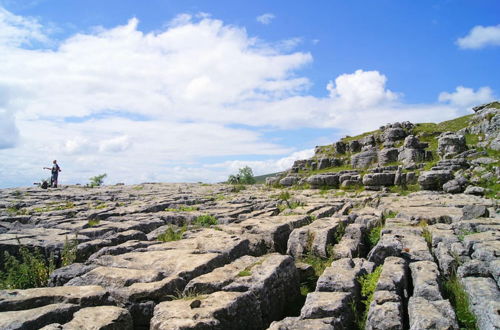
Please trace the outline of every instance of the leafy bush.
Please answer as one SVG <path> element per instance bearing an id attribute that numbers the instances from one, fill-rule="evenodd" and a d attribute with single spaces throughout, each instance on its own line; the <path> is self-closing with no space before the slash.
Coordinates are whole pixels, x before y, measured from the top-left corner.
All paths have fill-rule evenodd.
<path id="1" fill-rule="evenodd" d="M 66 235 L 65 241 L 62 252 L 61 253 L 61 267 L 67 266 L 75 262 L 77 257 L 77 248 L 78 244 L 77 235 L 73 240 L 69 241 Z"/>
<path id="2" fill-rule="evenodd" d="M 200 215 L 195 219 L 194 224 L 203 227 L 209 227 L 213 225 L 217 225 L 217 220 L 214 216 L 210 215 Z"/>
<path id="3" fill-rule="evenodd" d="M 101 186 L 103 183 L 105 177 L 107 177 L 107 174 L 105 173 L 103 174 L 102 174 L 92 177 L 89 179 L 90 181 L 88 185 L 88 186 L 93 187 Z"/>
<path id="4" fill-rule="evenodd" d="M 239 170 L 238 174 L 234 175 L 230 175 L 227 181 L 228 183 L 233 184 L 252 184 L 256 183 L 256 180 L 253 174 L 253 170 L 250 167 L 246 166 L 244 167 L 239 169 Z"/>
<path id="5" fill-rule="evenodd" d="M 184 226 L 180 228 L 174 228 L 173 226 L 169 226 L 165 231 L 165 232 L 159 235 L 158 234 L 157 240 L 160 241 L 165 242 L 176 241 L 181 240 L 183 235 L 187 228 Z"/>
<path id="6" fill-rule="evenodd" d="M 382 265 L 376 267 L 372 273 L 363 275 L 358 278 L 358 282 L 360 283 L 363 308 L 363 317 L 357 320 L 359 330 L 360 329 L 365 329 L 365 324 L 367 317 L 370 304 L 371 304 L 378 280 L 382 271 Z"/>
<path id="7" fill-rule="evenodd" d="M 4 272 L 0 272 L 0 289 L 25 289 L 46 286 L 50 273 L 55 270 L 55 265 L 53 256 L 46 261 L 38 249 L 31 253 L 26 246 L 20 246 L 19 252 L 20 254 L 20 260 L 11 255 L 7 252 L 4 253 Z"/>

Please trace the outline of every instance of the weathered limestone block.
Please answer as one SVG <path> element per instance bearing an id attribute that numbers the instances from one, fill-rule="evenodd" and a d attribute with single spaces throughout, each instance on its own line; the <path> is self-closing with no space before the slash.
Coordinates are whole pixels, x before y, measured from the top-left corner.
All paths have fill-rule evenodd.
<path id="1" fill-rule="evenodd" d="M 276 321 L 271 324 L 268 330 L 328 330 L 341 329 L 342 325 L 340 321 L 334 318 L 312 319 L 301 319 L 298 317 L 288 317 L 280 321 Z"/>
<path id="2" fill-rule="evenodd" d="M 58 322 L 64 323 L 70 320 L 75 312 L 80 308 L 78 305 L 72 304 L 52 304 L 44 306 L 30 309 L 5 312 L 0 313 L 0 329 L 9 330 L 33 330 L 40 329 L 46 325 Z"/>
<path id="3" fill-rule="evenodd" d="M 348 258 L 344 258 L 332 262 L 331 266 L 327 267 L 323 273 L 319 278 L 316 285 L 316 292 L 346 292 L 353 298 L 357 299 L 360 295 L 360 285 L 357 277 L 373 272 L 374 265 L 373 263 L 361 258 L 356 258 L 352 259 Z"/>
<path id="4" fill-rule="evenodd" d="M 378 265 L 383 263 L 386 258 L 392 256 L 396 257 L 401 256 L 401 252 L 403 248 L 403 245 L 400 239 L 394 235 L 383 234 L 380 240 L 370 252 L 367 257 L 369 261 L 373 262 Z"/>
<path id="5" fill-rule="evenodd" d="M 385 329 L 400 330 L 404 329 L 403 316 L 403 308 L 401 296 L 389 291 L 375 291 L 371 305 L 370 303 L 366 324 L 366 330 Z"/>
<path id="6" fill-rule="evenodd" d="M 334 318 L 340 319 L 342 323 L 347 327 L 352 323 L 352 312 L 349 305 L 351 298 L 351 294 L 344 292 L 312 292 L 307 295 L 305 303 L 301 311 L 300 316 L 301 319 L 311 319 Z"/>
<path id="7" fill-rule="evenodd" d="M 443 157 L 448 154 L 455 155 L 467 150 L 465 138 L 463 135 L 459 135 L 452 132 L 446 132 L 441 134 L 438 140 L 438 153 Z"/>
<path id="8" fill-rule="evenodd" d="M 238 224 L 233 224 L 221 227 L 226 232 L 238 236 L 242 236 L 250 240 L 250 254 L 255 255 L 260 255 L 269 252 L 275 252 L 286 253 L 288 240 L 293 229 L 301 227 L 310 223 L 311 219 L 309 215 L 292 215 L 290 216 L 281 216 L 254 218 L 245 220 Z"/>
<path id="9" fill-rule="evenodd" d="M 9 311 L 16 311 L 34 308 L 52 304 L 72 304 L 86 307 L 89 306 L 109 304 L 109 293 L 103 287 L 97 286 L 76 286 L 74 287 L 37 288 L 21 290 L 4 290 L 0 291 L 0 312 Z"/>
<path id="10" fill-rule="evenodd" d="M 182 299 L 164 302 L 157 305 L 154 310 L 154 314 L 150 324 L 150 329 L 154 330 L 175 329 L 225 329 L 263 329 L 263 324 L 261 318 L 261 313 L 258 302 L 251 292 L 216 292 L 206 296 L 202 296 L 188 300 Z"/>
<path id="11" fill-rule="evenodd" d="M 410 297 L 408 305 L 409 321 L 411 330 L 434 329 L 459 329 L 453 308 L 448 300 L 429 301 L 420 297 Z"/>
<path id="12" fill-rule="evenodd" d="M 413 297 L 421 297 L 429 301 L 442 300 L 443 298 L 440 292 L 438 280 L 439 276 L 439 271 L 437 266 L 434 262 L 428 261 L 418 261 L 410 264 L 410 268 L 414 286 Z"/>
<path id="13" fill-rule="evenodd" d="M 484 330 L 482 329 L 489 330 L 498 329 L 500 324 L 500 315 L 498 312 L 500 309 L 500 292 L 494 280 L 490 278 L 478 277 L 468 277 L 461 279 L 461 283 L 462 283 L 469 299 L 470 309 L 476 316 L 479 329 Z"/>
<path id="14" fill-rule="evenodd" d="M 55 330 L 59 329 L 61 330 L 84 329 L 107 330 L 133 330 L 133 320 L 128 310 L 126 309 L 114 306 L 101 306 L 99 307 L 90 307 L 79 310 L 73 315 L 73 319 L 69 322 L 62 325 L 60 324 L 51 324 L 41 329 L 43 330 Z"/>
<path id="15" fill-rule="evenodd" d="M 374 149 L 369 149 L 371 150 L 364 151 L 354 155 L 351 158 L 351 166 L 354 168 L 366 168 L 370 165 L 376 162 L 377 160 L 378 155 L 376 150 Z"/>
<path id="16" fill-rule="evenodd" d="M 286 176 L 286 177 L 280 180 L 279 183 L 284 186 L 286 187 L 291 186 L 299 182 L 300 178 L 301 177 L 295 176 Z"/>
<path id="17" fill-rule="evenodd" d="M 299 279 L 297 270 L 291 257 L 277 254 L 271 254 L 260 257 L 245 256 L 223 267 L 216 269 L 212 272 L 198 277 L 189 282 L 184 291 L 186 292 L 209 293 L 220 291 L 251 292 L 255 298 L 259 303 L 262 314 L 261 317 L 264 323 L 268 324 L 283 317 L 286 310 L 292 307 L 298 300 L 300 295 L 299 288 Z"/>
<path id="18" fill-rule="evenodd" d="M 294 256 L 295 258 L 299 258 L 310 252 L 318 256 L 326 258 L 328 255 L 327 247 L 332 244 L 336 233 L 345 228 L 348 223 L 352 222 L 352 217 L 345 217 L 341 218 L 322 218 L 317 220 L 306 226 L 294 229 L 290 235 L 287 244 L 287 254 Z"/>
<path id="19" fill-rule="evenodd" d="M 372 174 L 367 174 L 363 176 L 363 185 L 368 186 L 390 186 L 394 185 L 395 177 L 395 173 L 374 173 Z"/>
<path id="20" fill-rule="evenodd" d="M 408 282 L 407 265 L 405 260 L 401 258 L 397 257 L 387 257 L 384 262 L 380 276 L 376 286 L 376 291 L 390 291 L 395 293 L 402 297 L 406 297 L 407 284 Z"/>
<path id="21" fill-rule="evenodd" d="M 378 152 L 378 160 L 380 165 L 384 165 L 395 162 L 399 159 L 398 158 L 399 152 L 397 148 L 384 148 Z"/>
<path id="22" fill-rule="evenodd" d="M 345 230 L 345 234 L 343 235 L 341 240 L 336 244 L 332 253 L 337 258 L 350 258 L 362 256 L 366 253 L 368 248 L 365 243 L 365 237 L 369 228 L 366 225 L 358 223 L 354 223 L 348 225 Z"/>
<path id="23" fill-rule="evenodd" d="M 423 190 L 441 190 L 444 184 L 449 181 L 453 179 L 453 175 L 451 171 L 447 170 L 432 170 L 430 171 L 425 171 L 421 173 L 418 179 L 418 182 Z"/>

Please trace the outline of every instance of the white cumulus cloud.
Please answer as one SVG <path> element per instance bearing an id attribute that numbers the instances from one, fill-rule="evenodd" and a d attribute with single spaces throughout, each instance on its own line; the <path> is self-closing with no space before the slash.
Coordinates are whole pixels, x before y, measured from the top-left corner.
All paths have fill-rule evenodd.
<path id="1" fill-rule="evenodd" d="M 275 17 L 275 15 L 271 13 L 265 13 L 257 17 L 256 20 L 260 23 L 266 25 L 270 24 Z"/>
<path id="2" fill-rule="evenodd" d="M 495 26 L 483 26 L 479 25 L 472 28 L 466 36 L 458 39 L 456 42 L 460 48 L 465 49 L 476 49 L 483 48 L 489 46 L 500 46 L 500 24 Z"/>
<path id="3" fill-rule="evenodd" d="M 443 92 L 439 94 L 439 101 L 444 102 L 448 102 L 452 104 L 462 108 L 466 108 L 477 105 L 481 104 L 486 103 L 493 100 L 494 96 L 492 89 L 489 87 L 482 87 L 474 91 L 474 89 L 461 86 L 457 86 L 455 92 L 450 93 L 448 92 Z"/>

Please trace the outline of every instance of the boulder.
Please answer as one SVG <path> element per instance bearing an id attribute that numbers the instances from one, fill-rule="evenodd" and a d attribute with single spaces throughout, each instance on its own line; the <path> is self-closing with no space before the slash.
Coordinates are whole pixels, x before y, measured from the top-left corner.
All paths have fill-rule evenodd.
<path id="1" fill-rule="evenodd" d="M 384 148 L 378 152 L 378 161 L 380 165 L 384 165 L 395 162 L 399 159 L 398 158 L 399 152 L 397 148 Z"/>
<path id="2" fill-rule="evenodd" d="M 467 150 L 466 142 L 464 136 L 451 132 L 445 132 L 440 135 L 438 139 L 438 148 L 437 150 L 439 155 L 443 158 L 447 155 L 455 155 L 463 152 Z"/>
<path id="3" fill-rule="evenodd" d="M 489 212 L 487 207 L 483 205 L 465 205 L 462 209 L 463 217 L 462 215 L 462 220 L 469 220 L 482 217 L 487 217 L 489 216 Z"/>
<path id="4" fill-rule="evenodd" d="M 311 185 L 312 188 L 330 187 L 334 188 L 338 188 L 339 186 L 339 175 L 336 173 L 323 173 L 325 174 L 320 174 L 309 176 L 306 180 L 307 183 Z"/>
<path id="5" fill-rule="evenodd" d="M 268 330 L 331 330 L 338 329 L 342 328 L 342 324 L 339 320 L 334 318 L 312 319 L 301 319 L 298 317 L 288 317 L 280 321 L 277 321 L 272 323 Z"/>
<path id="6" fill-rule="evenodd" d="M 366 168 L 377 161 L 377 157 L 378 157 L 376 149 L 369 149 L 371 150 L 364 151 L 354 155 L 351 158 L 351 166 L 354 168 Z"/>
<path id="7" fill-rule="evenodd" d="M 300 181 L 300 177 L 296 176 L 287 176 L 285 177 L 279 181 L 280 184 L 287 187 L 289 186 L 293 186 L 294 185 Z"/>
<path id="8" fill-rule="evenodd" d="M 395 179 L 395 173 L 375 173 L 373 174 L 368 174 L 364 175 L 362 181 L 364 186 L 390 186 L 394 185 Z"/>
<path id="9" fill-rule="evenodd" d="M 418 179 L 418 182 L 423 190 L 438 190 L 442 189 L 443 185 L 447 182 L 453 179 L 453 175 L 451 171 L 445 170 L 438 170 L 434 171 L 426 171 L 422 172 Z"/>
<path id="10" fill-rule="evenodd" d="M 406 131 L 403 128 L 397 127 L 393 128 L 390 128 L 386 129 L 383 133 L 383 140 L 386 141 L 396 141 L 404 139 L 407 135 Z"/>
<path id="11" fill-rule="evenodd" d="M 479 196 L 483 196 L 485 192 L 485 189 L 481 187 L 475 186 L 469 186 L 465 189 L 464 193 L 466 194 Z"/>

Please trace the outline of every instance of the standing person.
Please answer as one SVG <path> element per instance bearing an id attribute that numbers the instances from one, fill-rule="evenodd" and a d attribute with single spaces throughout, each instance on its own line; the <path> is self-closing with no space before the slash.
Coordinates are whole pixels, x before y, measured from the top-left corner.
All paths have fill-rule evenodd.
<path id="1" fill-rule="evenodd" d="M 46 167 L 43 168 L 46 169 L 51 170 L 51 187 L 56 188 L 57 188 L 58 180 L 58 173 L 62 171 L 61 170 L 56 160 L 55 161 L 54 159 L 52 168 Z"/>

